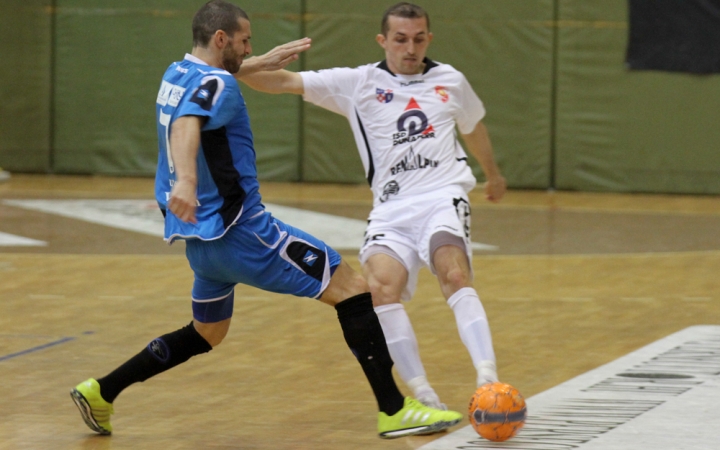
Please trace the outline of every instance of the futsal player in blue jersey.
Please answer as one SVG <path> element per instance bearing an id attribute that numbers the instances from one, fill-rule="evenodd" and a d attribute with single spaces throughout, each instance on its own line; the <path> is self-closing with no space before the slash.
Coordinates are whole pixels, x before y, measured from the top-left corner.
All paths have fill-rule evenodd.
<path id="1" fill-rule="evenodd" d="M 251 29 L 247 14 L 240 8 L 222 0 L 213 0 L 202 6 L 193 19 L 193 50 L 182 61 L 171 64 L 163 77 L 156 104 L 159 156 L 156 180 L 156 198 L 165 218 L 165 239 L 170 243 L 177 239 L 186 239 L 186 254 L 195 277 L 192 293 L 193 321 L 186 326 L 153 340 L 139 353 L 104 377 L 81 382 L 70 393 L 87 425 L 99 434 L 110 434 L 114 400 L 128 385 L 145 380 L 212 349 L 222 341 L 229 329 L 234 304 L 234 285 L 242 283 L 270 291 L 314 298 L 335 307 L 345 340 L 364 371 L 378 402 L 378 432 L 383 439 L 438 431 L 458 423 L 462 417 L 460 413 L 432 409 L 409 397 L 403 398 L 391 374 L 392 363 L 381 327 L 373 308 L 367 283 L 335 251 L 320 240 L 280 221 L 264 210 L 259 193 L 252 133 L 244 100 L 233 75 L 239 72 L 244 58 L 251 53 Z M 279 47 L 254 60 L 243 72 L 282 69 L 310 46 L 305 41 L 297 41 Z"/>

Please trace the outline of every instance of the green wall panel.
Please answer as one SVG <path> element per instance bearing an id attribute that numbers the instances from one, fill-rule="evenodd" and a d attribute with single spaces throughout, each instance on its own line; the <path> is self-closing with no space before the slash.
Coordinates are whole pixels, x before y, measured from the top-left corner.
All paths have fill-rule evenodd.
<path id="1" fill-rule="evenodd" d="M 163 1 L 119 0 L 99 2 L 91 0 L 60 0 L 58 5 L 56 46 L 57 58 L 56 75 L 55 170 L 64 173 L 96 173 L 129 175 L 154 173 L 157 157 L 155 122 L 155 100 L 162 75 L 171 62 L 181 59 L 192 47 L 191 20 L 201 3 L 196 1 Z M 278 179 L 297 179 L 299 105 L 295 99 L 260 96 L 244 88 L 256 136 L 260 174 L 270 174 Z M 242 3 L 251 17 L 255 51 L 261 53 L 280 43 L 300 37 L 299 8 L 296 1 L 276 1 L 271 3 L 257 0 Z"/>
<path id="2" fill-rule="evenodd" d="M 51 43 L 51 2 L 47 0 L 3 0 L 0 4 L 0 53 L 2 60 L 0 67 L 0 156 L 0 167 L 13 171 L 26 172 L 46 172 L 50 166 L 50 131 Z"/>
<path id="3" fill-rule="evenodd" d="M 720 193 L 720 109 L 720 75 L 705 76 L 651 71 L 628 71 L 624 65 L 628 31 L 627 27 L 628 9 L 626 0 L 560 0 L 559 49 L 557 88 L 556 168 L 558 188 L 600 191 L 684 193 Z"/>
<path id="4" fill-rule="evenodd" d="M 490 131 L 498 161 L 510 184 L 516 187 L 548 187 L 550 175 L 550 131 L 553 19 L 553 0 L 461 0 L 450 1 L 428 0 L 422 4 L 429 11 L 434 39 L 427 54 L 431 59 L 450 64 L 463 72 L 489 110 L 485 121 Z M 306 69 L 311 70 L 343 66 L 352 67 L 384 59 L 384 53 L 374 40 L 379 31 L 382 14 L 390 3 L 376 0 L 350 3 L 327 0 L 307 0 L 307 35 L 313 39 L 313 47 L 306 56 Z M 309 104 L 304 105 L 304 150 L 303 169 L 304 179 L 309 181 L 364 182 L 364 173 L 346 119 Z M 481 173 L 473 161 L 476 176 Z"/>

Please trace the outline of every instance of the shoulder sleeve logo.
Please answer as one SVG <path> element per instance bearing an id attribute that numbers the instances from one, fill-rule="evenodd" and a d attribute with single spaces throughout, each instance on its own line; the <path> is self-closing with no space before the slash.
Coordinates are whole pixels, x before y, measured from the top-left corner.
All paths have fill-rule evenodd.
<path id="1" fill-rule="evenodd" d="M 216 102 L 224 88 L 225 87 L 224 82 L 221 78 L 214 76 L 207 76 L 202 81 L 202 83 L 193 94 L 190 101 L 195 103 L 207 111 L 210 111 Z"/>

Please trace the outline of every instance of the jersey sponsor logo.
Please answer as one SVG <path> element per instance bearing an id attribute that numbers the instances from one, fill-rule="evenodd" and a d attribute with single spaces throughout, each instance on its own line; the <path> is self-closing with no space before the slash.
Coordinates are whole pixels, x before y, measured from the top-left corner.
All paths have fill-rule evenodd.
<path id="1" fill-rule="evenodd" d="M 162 106 L 169 105 L 173 107 L 177 107 L 185 92 L 187 89 L 170 83 L 166 81 L 162 81 L 160 89 L 158 93 L 157 99 L 157 103 Z"/>
<path id="2" fill-rule="evenodd" d="M 168 101 L 168 105 L 173 107 L 177 107 L 184 94 L 186 89 L 179 86 L 173 86 Z"/>
<path id="3" fill-rule="evenodd" d="M 174 85 L 163 80 L 160 87 L 157 98 L 157 103 L 162 106 L 167 105 L 170 93 Z"/>
<path id="4" fill-rule="evenodd" d="M 398 132 L 393 134 L 393 145 L 397 145 L 407 143 L 411 143 L 421 139 L 435 138 L 434 128 L 429 122 L 427 117 L 415 99 L 411 98 L 402 115 L 398 118 L 397 125 Z"/>
<path id="5" fill-rule="evenodd" d="M 391 175 L 396 175 L 403 172 L 438 167 L 440 160 L 433 160 L 426 158 L 419 154 L 416 155 L 412 147 L 411 146 L 409 153 L 400 161 L 390 168 Z"/>
<path id="6" fill-rule="evenodd" d="M 442 86 L 435 86 L 435 91 L 436 95 L 438 95 L 443 103 L 447 103 L 449 100 L 449 93 L 448 93 L 446 88 Z"/>
<path id="7" fill-rule="evenodd" d="M 394 96 L 394 94 L 392 90 L 388 89 L 387 90 L 376 88 L 376 96 L 377 100 L 381 103 L 389 103 L 393 100 Z"/>
<path id="8" fill-rule="evenodd" d="M 419 80 L 414 80 L 407 82 L 402 82 L 400 83 L 402 87 L 406 87 L 417 84 L 425 83 L 425 80 L 421 80 L 423 79 Z"/>
<path id="9" fill-rule="evenodd" d="M 382 196 L 378 199 L 382 202 L 387 201 L 391 195 L 397 195 L 400 190 L 400 185 L 394 180 L 392 180 L 383 187 L 383 191 Z"/>

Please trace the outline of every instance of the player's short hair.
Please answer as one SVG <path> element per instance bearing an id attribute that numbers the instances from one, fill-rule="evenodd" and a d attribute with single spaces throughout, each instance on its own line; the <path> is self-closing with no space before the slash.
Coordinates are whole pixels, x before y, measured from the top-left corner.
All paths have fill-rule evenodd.
<path id="1" fill-rule="evenodd" d="M 230 36 L 241 29 L 238 23 L 238 18 L 243 18 L 249 20 L 247 13 L 239 7 L 233 4 L 223 0 L 211 0 L 201 7 L 195 15 L 192 22 L 193 42 L 193 46 L 206 48 L 217 30 L 221 30 Z"/>
<path id="2" fill-rule="evenodd" d="M 381 32 L 386 37 L 389 30 L 389 17 L 392 16 L 406 18 L 425 18 L 429 31 L 430 25 L 430 19 L 428 13 L 420 6 L 407 2 L 400 2 L 388 8 L 384 13 L 381 24 Z"/>

